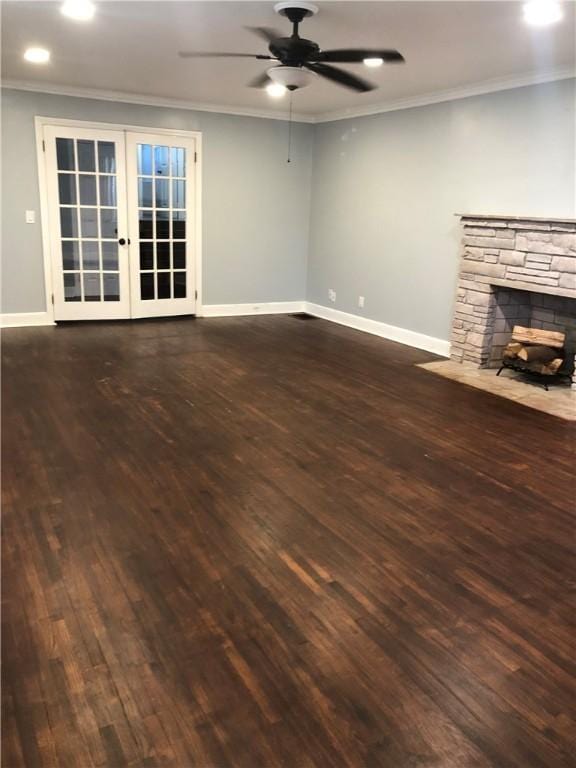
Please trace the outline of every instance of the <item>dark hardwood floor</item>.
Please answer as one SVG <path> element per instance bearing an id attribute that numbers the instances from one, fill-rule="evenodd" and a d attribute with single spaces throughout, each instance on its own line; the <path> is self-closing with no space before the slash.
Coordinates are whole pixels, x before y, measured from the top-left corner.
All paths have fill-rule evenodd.
<path id="1" fill-rule="evenodd" d="M 574 426 L 413 367 L 433 356 L 321 321 L 278 317 L 81 325 L 5 331 L 3 338 L 3 546 L 3 768 L 59 767 L 292 768 L 549 768 L 575 765 Z"/>

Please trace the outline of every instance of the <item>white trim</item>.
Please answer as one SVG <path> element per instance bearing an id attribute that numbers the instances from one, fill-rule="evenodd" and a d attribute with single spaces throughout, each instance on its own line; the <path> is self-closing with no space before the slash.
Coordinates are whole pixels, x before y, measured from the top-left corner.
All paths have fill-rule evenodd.
<path id="1" fill-rule="evenodd" d="M 315 123 L 322 123 L 374 115 L 389 112 L 419 107 L 507 90 L 575 78 L 576 71 L 572 69 L 562 69 L 546 73 L 496 79 L 463 86 L 458 88 L 436 91 L 385 103 L 361 107 L 355 107 L 323 113 L 316 116 Z"/>
<path id="2" fill-rule="evenodd" d="M 291 302 L 268 302 L 240 304 L 208 305 L 198 308 L 197 316 L 208 318 L 282 314 L 305 312 L 320 318 L 409 346 L 425 350 L 444 357 L 450 357 L 450 342 L 413 331 L 389 325 L 373 320 L 305 301 L 293 301 Z M 10 328 L 40 326 L 55 326 L 54 321 L 48 312 L 37 312 L 35 313 L 11 313 L 0 315 L 0 328 Z"/>
<path id="3" fill-rule="evenodd" d="M 203 230 L 202 226 L 203 220 L 203 138 L 202 133 L 199 131 L 194 133 L 197 153 L 195 167 L 194 192 L 195 205 L 194 214 L 194 228 L 195 232 L 194 251 L 195 283 L 196 299 L 195 303 L 196 313 L 197 315 L 202 306 L 203 286 L 202 280 L 203 270 Z"/>
<path id="4" fill-rule="evenodd" d="M 51 313 L 47 312 L 36 312 L 32 313 L 8 313 L 0 315 L 0 328 L 13 328 L 37 326 L 54 326 L 55 324 Z"/>
<path id="5" fill-rule="evenodd" d="M 258 302 L 237 304 L 212 305 L 208 304 L 198 308 L 197 315 L 205 318 L 216 317 L 223 317 L 295 313 L 306 311 L 304 301 L 293 301 L 291 302 Z"/>
<path id="6" fill-rule="evenodd" d="M 450 357 L 450 341 L 433 337 L 411 330 L 389 325 L 385 323 L 338 310 L 312 303 L 306 302 L 304 311 L 312 315 L 361 331 L 365 332 L 412 347 L 422 349 L 444 357 Z"/>
<path id="7" fill-rule="evenodd" d="M 46 159 L 44 148 L 43 124 L 39 122 L 39 118 L 35 118 L 35 134 L 39 190 L 43 267 L 46 314 L 51 324 L 54 323 L 54 307 L 52 299 L 52 277 L 51 254 L 51 236 L 49 222 L 48 183 L 46 169 Z"/>
<path id="8" fill-rule="evenodd" d="M 573 69 L 563 68 L 547 72 L 494 79 L 451 89 L 435 91 L 389 102 L 326 112 L 315 116 L 295 113 L 291 118 L 297 122 L 316 124 L 373 115 L 439 103 L 508 90 L 574 78 L 576 73 Z M 64 96 L 179 109 L 287 121 L 287 115 L 283 112 L 189 102 L 184 100 L 141 95 L 135 93 L 71 87 L 54 84 L 13 80 L 2 81 L 2 88 Z"/>
<path id="9" fill-rule="evenodd" d="M 83 120 L 40 115 L 35 117 L 36 123 L 41 122 L 42 126 L 53 125 L 64 127 L 112 130 L 130 132 L 148 133 L 152 132 L 156 135 L 181 136 L 193 138 L 197 140 L 201 138 L 202 135 L 200 131 L 177 129 L 156 128 L 147 126 Z"/>
<path id="10" fill-rule="evenodd" d="M 5 80 L 0 84 L 3 89 L 26 91 L 55 95 L 139 105 L 143 106 L 160 107 L 193 111 L 224 114 L 245 117 L 249 117 L 287 121 L 288 115 L 287 111 L 280 112 L 263 109 L 255 109 L 193 102 L 179 99 L 156 96 L 148 96 L 129 92 L 73 87 L 55 84 L 14 80 Z M 292 113 L 292 120 L 298 122 L 311 123 L 315 122 L 315 117 L 296 113 Z"/>

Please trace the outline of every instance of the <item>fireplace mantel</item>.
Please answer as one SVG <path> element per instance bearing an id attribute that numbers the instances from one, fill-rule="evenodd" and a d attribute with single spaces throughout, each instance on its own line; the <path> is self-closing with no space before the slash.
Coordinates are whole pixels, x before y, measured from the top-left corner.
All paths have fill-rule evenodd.
<path id="1" fill-rule="evenodd" d="M 464 220 L 478 221 L 483 220 L 494 222 L 498 221 L 502 222 L 505 226 L 509 226 L 509 222 L 517 223 L 522 222 L 528 224 L 534 222 L 548 224 L 566 224 L 576 226 L 576 218 L 557 218 L 534 216 L 523 216 L 496 214 L 482 214 L 456 213 L 455 215 Z"/>

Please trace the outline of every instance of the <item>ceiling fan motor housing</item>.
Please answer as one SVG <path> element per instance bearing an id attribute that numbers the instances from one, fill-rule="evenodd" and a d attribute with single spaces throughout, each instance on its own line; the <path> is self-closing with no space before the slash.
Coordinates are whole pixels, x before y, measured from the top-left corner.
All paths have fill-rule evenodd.
<path id="1" fill-rule="evenodd" d="M 316 59 L 320 52 L 319 46 L 314 42 L 298 37 L 277 38 L 270 44 L 269 48 L 270 52 L 273 56 L 281 61 L 283 65 L 290 66 L 299 66 L 308 61 L 312 61 Z"/>

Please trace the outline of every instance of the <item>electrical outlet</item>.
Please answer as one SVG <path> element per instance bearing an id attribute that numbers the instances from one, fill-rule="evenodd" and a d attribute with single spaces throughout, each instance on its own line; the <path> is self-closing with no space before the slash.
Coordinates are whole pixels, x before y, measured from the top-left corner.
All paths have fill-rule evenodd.
<path id="1" fill-rule="evenodd" d="M 26 210 L 25 213 L 25 219 L 26 223 L 30 224 L 34 224 L 35 222 L 35 211 L 33 210 Z"/>
<path id="2" fill-rule="evenodd" d="M 365 297 L 363 296 L 359 296 L 358 299 L 358 306 L 361 308 L 363 308 L 365 304 Z"/>
<path id="3" fill-rule="evenodd" d="M 336 300 L 336 294 L 335 290 L 331 289 L 328 290 L 328 295 L 329 299 L 331 302 L 335 302 Z"/>

